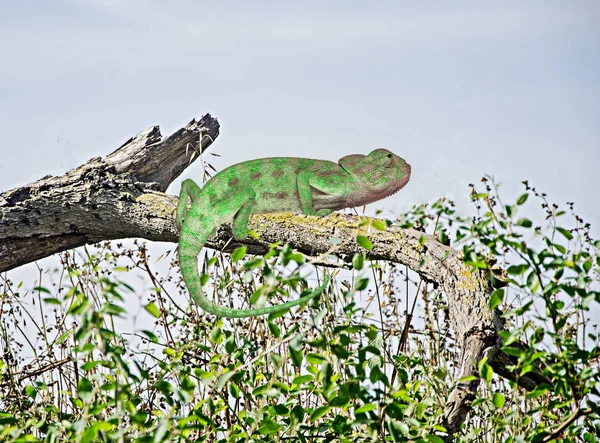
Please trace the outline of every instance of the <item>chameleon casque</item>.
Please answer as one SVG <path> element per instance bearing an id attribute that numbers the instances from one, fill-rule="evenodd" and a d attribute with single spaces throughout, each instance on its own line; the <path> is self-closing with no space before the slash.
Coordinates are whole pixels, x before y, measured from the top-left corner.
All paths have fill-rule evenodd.
<path id="1" fill-rule="evenodd" d="M 182 275 L 192 298 L 202 309 L 216 316 L 240 318 L 275 313 L 306 302 L 320 294 L 328 283 L 327 277 L 323 285 L 304 297 L 283 304 L 253 309 L 235 309 L 219 306 L 207 298 L 202 289 L 197 260 L 198 255 L 208 239 L 223 224 L 232 222 L 232 230 L 235 238 L 241 240 L 247 237 L 249 216 L 256 213 L 295 212 L 317 216 L 325 216 L 336 210 L 365 205 L 392 195 L 405 186 L 410 179 L 411 167 L 405 160 L 385 149 L 376 149 L 368 155 L 354 154 L 343 157 L 338 162 L 301 158 L 282 157 L 257 159 L 235 164 L 217 173 L 201 189 L 193 180 L 187 179 L 182 182 L 176 214 L 176 223 L 180 230 L 178 245 L 179 258 Z M 188 210 L 189 199 L 191 204 Z"/>

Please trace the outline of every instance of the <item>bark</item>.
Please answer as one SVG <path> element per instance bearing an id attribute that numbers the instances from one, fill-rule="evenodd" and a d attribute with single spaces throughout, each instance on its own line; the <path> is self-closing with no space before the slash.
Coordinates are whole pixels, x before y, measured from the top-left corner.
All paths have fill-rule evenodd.
<path id="1" fill-rule="evenodd" d="M 170 136 L 163 138 L 157 126 L 144 131 L 104 158 L 95 158 L 60 177 L 47 176 L 33 183 L 0 194 L 0 272 L 9 270 L 29 262 L 82 245 L 107 240 L 135 237 L 156 241 L 177 242 L 178 232 L 173 222 L 177 198 L 163 193 L 172 181 L 219 136 L 219 124 L 209 113 L 198 121 L 194 120 Z M 546 381 L 540 374 L 527 374 L 518 377 L 507 368 L 513 362 L 509 356 L 501 352 L 498 333 L 503 327 L 498 313 L 488 309 L 488 298 L 493 289 L 489 274 L 463 264 L 460 252 L 441 244 L 433 237 L 416 230 L 393 227 L 383 232 L 359 225 L 363 218 L 335 213 L 322 219 L 296 214 L 272 214 L 251 217 L 250 228 L 259 233 L 260 240 L 248 239 L 243 242 L 252 254 L 263 254 L 272 242 L 285 241 L 301 252 L 314 256 L 326 254 L 326 263 L 333 266 L 350 262 L 354 253 L 362 248 L 356 243 L 356 234 L 368 235 L 374 245 L 372 251 L 364 251 L 369 259 L 386 260 L 406 265 L 427 281 L 439 283 L 447 297 L 451 324 L 461 350 L 460 379 L 470 375 L 478 376 L 478 363 L 484 355 L 496 373 L 529 390 Z M 449 396 L 442 423 L 448 430 L 448 442 L 465 421 L 479 384 L 477 380 L 456 383 Z M 206 246 L 230 252 L 241 243 L 231 240 L 229 227 L 224 225 Z M 337 237 L 339 241 L 332 247 L 331 237 Z M 202 132 L 202 143 L 198 143 Z"/>

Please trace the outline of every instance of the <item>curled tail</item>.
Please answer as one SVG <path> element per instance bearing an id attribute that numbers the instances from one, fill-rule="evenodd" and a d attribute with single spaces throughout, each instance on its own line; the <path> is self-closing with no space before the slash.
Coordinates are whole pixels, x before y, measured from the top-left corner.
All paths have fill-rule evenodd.
<path id="1" fill-rule="evenodd" d="M 182 275 L 190 294 L 191 298 L 205 311 L 209 313 L 220 317 L 241 318 L 276 313 L 287 310 L 292 307 L 302 304 L 322 293 L 329 281 L 329 277 L 326 276 L 322 285 L 309 294 L 296 300 L 278 305 L 252 309 L 234 309 L 220 306 L 208 299 L 202 290 L 200 273 L 198 268 L 197 257 L 207 240 L 209 235 L 196 231 L 194 232 L 184 224 L 182 228 L 178 246 L 179 252 L 179 259 Z"/>

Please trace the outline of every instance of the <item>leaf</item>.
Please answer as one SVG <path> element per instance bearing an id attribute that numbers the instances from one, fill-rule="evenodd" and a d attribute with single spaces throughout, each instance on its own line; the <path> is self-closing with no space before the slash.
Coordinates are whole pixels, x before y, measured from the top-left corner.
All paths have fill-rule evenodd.
<path id="1" fill-rule="evenodd" d="M 275 338 L 279 338 L 281 335 L 281 331 L 278 325 L 277 324 L 270 321 L 268 323 L 268 327 L 270 331 Z"/>
<path id="2" fill-rule="evenodd" d="M 489 365 L 483 360 L 482 360 L 479 365 L 479 371 L 482 378 L 483 379 L 487 382 L 491 382 L 493 374 L 493 371 L 490 365 Z"/>
<path id="3" fill-rule="evenodd" d="M 88 402 L 92 398 L 93 394 L 93 385 L 88 379 L 84 377 L 80 377 L 78 384 L 77 392 L 77 396 L 84 402 Z"/>
<path id="4" fill-rule="evenodd" d="M 59 336 L 60 337 L 56 340 L 56 344 L 59 345 L 66 341 L 74 332 L 74 329 L 70 329 L 68 330 Z"/>
<path id="5" fill-rule="evenodd" d="M 354 410 L 355 415 L 358 414 L 365 413 L 377 409 L 377 405 L 376 405 L 372 403 L 368 403 Z"/>
<path id="6" fill-rule="evenodd" d="M 261 267 L 263 264 L 263 258 L 261 257 L 262 258 L 258 258 L 251 260 L 247 261 L 243 266 L 244 269 L 253 269 Z"/>
<path id="7" fill-rule="evenodd" d="M 495 290 L 492 294 L 488 303 L 488 307 L 493 310 L 494 309 L 499 306 L 502 302 L 504 297 L 504 288 L 500 288 Z"/>
<path id="8" fill-rule="evenodd" d="M 507 273 L 511 275 L 521 275 L 530 267 L 526 264 L 521 264 L 519 265 L 515 265 L 509 266 L 506 270 Z"/>
<path id="9" fill-rule="evenodd" d="M 329 406 L 321 406 L 323 407 L 316 408 L 310 415 L 310 419 L 311 421 L 315 421 L 322 417 L 330 411 L 331 407 Z"/>
<path id="10" fill-rule="evenodd" d="M 237 248 L 232 252 L 231 256 L 231 260 L 232 262 L 236 262 L 242 259 L 245 256 L 247 249 L 246 245 L 241 247 Z"/>
<path id="11" fill-rule="evenodd" d="M 373 220 L 372 223 L 371 223 L 374 228 L 380 231 L 384 231 L 387 229 L 387 225 L 386 221 L 385 221 L 377 219 L 375 220 Z"/>
<path id="12" fill-rule="evenodd" d="M 302 336 L 299 332 L 290 342 L 288 345 L 288 350 L 293 364 L 296 368 L 300 368 L 302 364 L 303 359 L 302 346 Z"/>
<path id="13" fill-rule="evenodd" d="M 216 390 L 219 391 L 221 390 L 233 375 L 235 375 L 235 372 L 231 371 L 223 374 L 218 378 L 218 381 L 216 386 Z"/>
<path id="14" fill-rule="evenodd" d="M 35 399 L 37 395 L 37 391 L 35 387 L 31 385 L 27 385 L 25 388 L 25 392 L 30 398 Z"/>
<path id="15" fill-rule="evenodd" d="M 299 385 L 310 382 L 314 380 L 314 376 L 310 374 L 308 374 L 304 375 L 298 376 L 294 378 L 292 383 L 298 385 Z"/>
<path id="16" fill-rule="evenodd" d="M 48 289 L 44 287 L 40 286 L 37 286 L 33 288 L 33 291 L 41 292 L 49 294 L 51 294 L 51 291 Z"/>
<path id="17" fill-rule="evenodd" d="M 229 383 L 228 385 L 228 389 L 229 393 L 232 397 L 236 399 L 239 398 L 239 391 L 240 393 L 238 386 L 234 383 Z"/>
<path id="18" fill-rule="evenodd" d="M 281 404 L 277 404 L 273 406 L 273 408 L 277 415 L 279 415 L 284 416 L 289 414 L 289 408 L 286 406 Z"/>
<path id="19" fill-rule="evenodd" d="M 549 391 L 551 387 L 548 383 L 543 383 L 538 386 L 532 391 L 525 394 L 526 399 L 527 398 L 536 398 L 544 394 Z"/>
<path id="20" fill-rule="evenodd" d="M 527 228 L 531 228 L 533 225 L 532 221 L 526 218 L 521 218 L 516 221 L 515 225 Z"/>
<path id="21" fill-rule="evenodd" d="M 561 227 L 556 227 L 556 230 L 559 232 L 569 241 L 573 239 L 573 236 L 570 231 Z"/>
<path id="22" fill-rule="evenodd" d="M 497 409 L 499 409 L 503 407 L 505 403 L 505 398 L 503 394 L 499 393 L 494 393 L 493 398 L 492 396 L 492 401 L 494 405 Z"/>
<path id="23" fill-rule="evenodd" d="M 354 269 L 359 270 L 361 270 L 364 266 L 364 254 L 360 253 L 356 253 L 353 257 L 352 262 Z"/>
<path id="24" fill-rule="evenodd" d="M 361 291 L 365 290 L 368 286 L 369 282 L 369 278 L 362 278 L 355 281 L 355 285 L 354 289 L 357 291 Z"/>
<path id="25" fill-rule="evenodd" d="M 517 200 L 516 204 L 519 205 L 519 206 L 524 204 L 527 200 L 529 195 L 528 193 L 523 193 L 525 194 L 520 195 L 518 199 Z"/>
<path id="26" fill-rule="evenodd" d="M 448 246 L 450 245 L 450 240 L 448 236 L 444 230 L 439 230 L 438 233 L 438 241 L 442 244 Z"/>
<path id="27" fill-rule="evenodd" d="M 372 243 L 367 237 L 358 235 L 356 238 L 359 245 L 368 250 L 372 250 L 373 249 L 373 245 Z"/>
<path id="28" fill-rule="evenodd" d="M 61 305 L 61 301 L 55 298 L 44 298 L 43 300 L 46 304 Z"/>
<path id="29" fill-rule="evenodd" d="M 341 395 L 330 400 L 330 406 L 335 407 L 345 407 L 349 404 L 350 400 L 349 396 Z"/>
<path id="30" fill-rule="evenodd" d="M 156 343 L 159 341 L 157 335 L 152 332 L 153 331 L 145 330 L 141 330 L 140 332 L 146 336 L 151 342 Z"/>
<path id="31" fill-rule="evenodd" d="M 156 305 L 152 302 L 151 302 L 144 306 L 144 309 L 151 315 L 155 318 L 159 318 L 160 317 L 160 313 L 159 310 Z"/>
<path id="32" fill-rule="evenodd" d="M 325 361 L 325 358 L 319 354 L 311 352 L 306 355 L 306 359 L 308 363 L 315 365 L 318 365 Z"/>

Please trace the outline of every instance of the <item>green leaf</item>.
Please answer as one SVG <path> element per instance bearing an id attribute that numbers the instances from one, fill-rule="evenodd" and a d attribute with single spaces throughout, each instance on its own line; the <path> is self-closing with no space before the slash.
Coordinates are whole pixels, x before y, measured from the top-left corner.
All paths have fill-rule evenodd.
<path id="1" fill-rule="evenodd" d="M 506 270 L 507 273 L 511 275 L 522 275 L 530 267 L 526 264 L 521 264 L 519 265 L 515 265 L 509 266 Z"/>
<path id="2" fill-rule="evenodd" d="M 141 330 L 140 332 L 146 336 L 150 341 L 154 343 L 158 343 L 158 336 L 151 331 L 147 330 Z"/>
<path id="3" fill-rule="evenodd" d="M 531 228 L 533 225 L 532 221 L 526 218 L 521 218 L 516 221 L 515 225 L 527 228 Z"/>
<path id="4" fill-rule="evenodd" d="M 448 236 L 445 231 L 440 229 L 438 232 L 438 241 L 442 244 L 448 246 L 450 245 L 450 240 Z"/>
<path id="5" fill-rule="evenodd" d="M 281 335 L 281 331 L 278 325 L 277 324 L 270 321 L 268 323 L 268 327 L 272 334 L 275 338 L 279 338 Z"/>
<path id="6" fill-rule="evenodd" d="M 331 407 L 329 406 L 323 406 L 315 409 L 310 415 L 310 419 L 311 421 L 315 421 L 322 417 L 330 411 Z"/>
<path id="7" fill-rule="evenodd" d="M 547 383 L 543 383 L 538 386 L 532 391 L 525 394 L 526 399 L 527 398 L 536 398 L 544 394 L 550 390 L 551 386 Z"/>
<path id="8" fill-rule="evenodd" d="M 502 303 L 504 296 L 504 288 L 500 288 L 495 290 L 492 294 L 488 303 L 489 308 L 493 310 L 494 309 Z"/>
<path id="9" fill-rule="evenodd" d="M 304 375 L 298 376 L 294 378 L 292 383 L 298 385 L 299 385 L 310 382 L 314 380 L 314 376 L 310 374 L 308 374 Z"/>
<path id="10" fill-rule="evenodd" d="M 350 400 L 349 396 L 341 395 L 330 400 L 330 406 L 335 407 L 345 407 L 349 404 Z"/>
<path id="11" fill-rule="evenodd" d="M 78 384 L 77 395 L 83 402 L 88 402 L 93 396 L 93 385 L 88 379 L 84 377 L 80 377 Z"/>
<path id="12" fill-rule="evenodd" d="M 220 391 L 225 385 L 234 374 L 235 376 L 235 372 L 231 371 L 223 374 L 219 377 L 217 382 L 216 389 L 218 391 Z"/>
<path id="13" fill-rule="evenodd" d="M 37 391 L 35 387 L 31 385 L 27 385 L 25 388 L 25 392 L 30 398 L 35 399 L 37 395 Z"/>
<path id="14" fill-rule="evenodd" d="M 490 365 L 487 364 L 485 360 L 482 360 L 479 364 L 479 371 L 482 379 L 486 381 L 487 382 L 491 382 L 493 374 L 493 371 Z"/>
<path id="15" fill-rule="evenodd" d="M 61 305 L 61 301 L 55 298 L 44 298 L 43 300 L 46 304 Z"/>
<path id="16" fill-rule="evenodd" d="M 258 258 L 251 260 L 247 261 L 243 266 L 244 269 L 255 269 L 261 267 L 263 264 L 263 258 L 261 257 L 262 258 Z"/>
<path id="17" fill-rule="evenodd" d="M 104 312 L 105 310 L 106 314 L 113 315 L 117 315 L 117 316 L 126 312 L 127 312 L 124 308 L 113 303 L 107 303 L 104 307 Z"/>
<path id="18" fill-rule="evenodd" d="M 503 407 L 505 403 L 505 398 L 503 394 L 499 393 L 494 393 L 493 398 L 492 396 L 492 401 L 494 405 L 497 409 L 499 409 Z"/>
<path id="19" fill-rule="evenodd" d="M 519 206 L 524 204 L 527 200 L 529 195 L 528 193 L 523 193 L 525 194 L 520 195 L 518 199 L 517 200 L 516 204 L 519 205 Z"/>
<path id="20" fill-rule="evenodd" d="M 372 403 L 368 403 L 354 410 L 355 415 L 358 414 L 364 413 L 375 410 L 378 408 L 377 405 L 376 405 Z"/>
<path id="21" fill-rule="evenodd" d="M 247 249 L 246 245 L 241 247 L 237 248 L 232 252 L 231 256 L 231 260 L 232 262 L 236 262 L 242 259 L 245 256 Z"/>
<path id="22" fill-rule="evenodd" d="M 281 404 L 277 404 L 273 406 L 273 408 L 277 415 L 284 416 L 288 415 L 289 413 L 289 408 L 286 406 Z"/>
<path id="23" fill-rule="evenodd" d="M 372 250 L 373 249 L 373 245 L 371 241 L 367 237 L 359 235 L 356 238 L 359 245 L 368 250 Z"/>
<path id="24" fill-rule="evenodd" d="M 365 290 L 368 286 L 369 282 L 369 278 L 362 278 L 355 281 L 355 285 L 354 289 L 357 291 L 361 291 Z"/>
<path id="25" fill-rule="evenodd" d="M 375 220 L 373 220 L 372 223 L 371 223 L 374 228 L 380 231 L 384 231 L 387 229 L 387 225 L 386 221 L 377 219 Z"/>
<path id="26" fill-rule="evenodd" d="M 228 391 L 231 396 L 236 399 L 239 398 L 239 394 L 240 392 L 238 386 L 234 383 L 229 383 L 228 386 Z"/>
<path id="27" fill-rule="evenodd" d="M 573 236 L 570 231 L 561 227 L 556 227 L 556 230 L 559 232 L 569 241 L 573 239 Z"/>
<path id="28" fill-rule="evenodd" d="M 73 334 L 75 330 L 74 329 L 70 329 L 60 335 L 56 341 L 56 344 L 59 345 L 63 343 Z"/>
<path id="29" fill-rule="evenodd" d="M 360 253 L 356 253 L 353 257 L 352 262 L 354 269 L 359 270 L 361 270 L 364 266 L 364 254 Z"/>
<path id="30" fill-rule="evenodd" d="M 40 286 L 37 286 L 33 288 L 33 291 L 37 292 L 41 292 L 49 294 L 51 294 L 51 291 L 48 289 L 44 287 Z"/>
<path id="31" fill-rule="evenodd" d="M 307 353 L 306 358 L 307 362 L 314 365 L 318 365 L 322 363 L 325 359 L 324 357 L 317 353 Z"/>
<path id="32" fill-rule="evenodd" d="M 160 313 L 159 310 L 156 305 L 152 302 L 151 302 L 144 306 L 144 309 L 151 315 L 155 318 L 159 318 L 160 317 Z"/>
<path id="33" fill-rule="evenodd" d="M 288 350 L 293 364 L 296 368 L 300 368 L 302 364 L 303 359 L 302 346 L 302 336 L 300 332 L 288 343 Z"/>
<path id="34" fill-rule="evenodd" d="M 93 361 L 89 361 L 83 364 L 81 367 L 84 371 L 89 371 L 93 369 L 102 363 L 101 361 L 95 360 L 91 360 Z"/>

